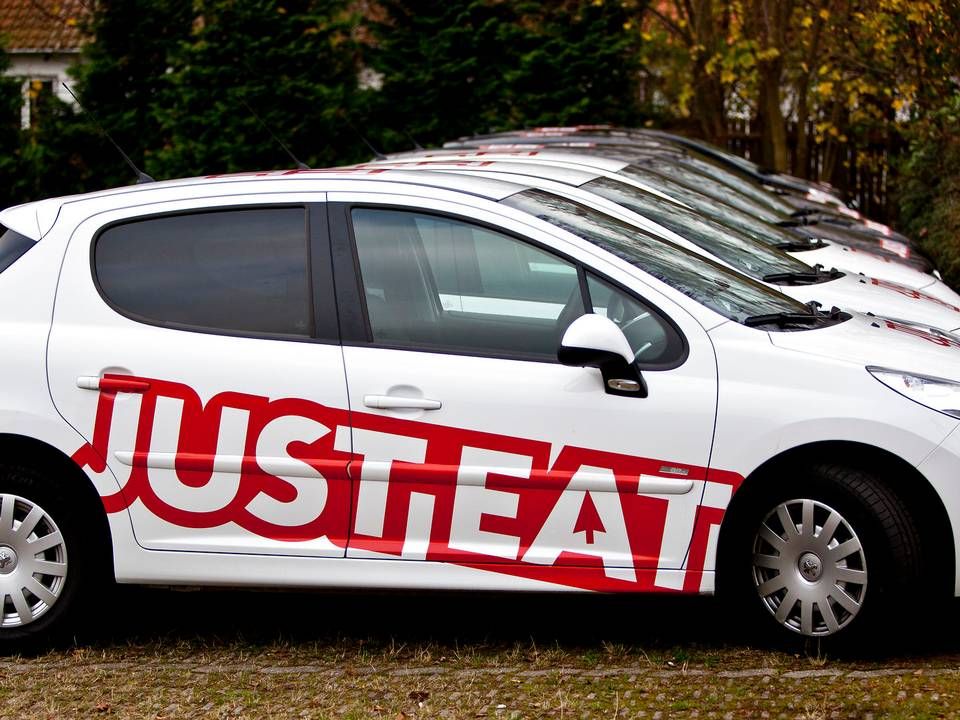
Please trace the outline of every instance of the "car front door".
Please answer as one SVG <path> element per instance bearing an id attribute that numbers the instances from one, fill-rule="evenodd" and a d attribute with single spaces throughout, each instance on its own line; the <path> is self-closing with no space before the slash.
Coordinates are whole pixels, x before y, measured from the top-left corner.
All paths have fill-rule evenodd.
<path id="1" fill-rule="evenodd" d="M 708 481 L 707 472 L 716 407 L 716 362 L 705 332 L 689 315 L 677 322 L 618 283 L 514 229 L 479 221 L 466 207 L 425 209 L 393 205 L 389 197 L 331 194 L 331 222 L 352 426 L 351 446 L 342 438 L 341 450 L 353 450 L 354 514 L 347 556 L 446 562 L 499 573 L 489 586 L 502 587 L 530 580 L 596 590 L 706 589 L 713 579 L 702 571 L 731 487 Z M 646 398 L 606 394 L 599 370 L 559 365 L 555 355 L 565 328 L 578 316 L 591 311 L 610 316 L 630 339 L 650 391 Z"/>
<path id="2" fill-rule="evenodd" d="M 113 472 L 123 489 L 103 499 L 108 512 L 129 512 L 137 542 L 148 549 L 324 556 L 344 556 L 350 509 L 347 455 L 333 449 L 338 424 L 347 422 L 347 401 L 330 274 L 325 204 L 321 203 L 225 205 L 231 198 L 204 202 L 185 200 L 132 207 L 79 218 L 64 260 L 48 352 L 50 387 L 58 411 L 88 440 L 74 458 L 94 472 Z"/>

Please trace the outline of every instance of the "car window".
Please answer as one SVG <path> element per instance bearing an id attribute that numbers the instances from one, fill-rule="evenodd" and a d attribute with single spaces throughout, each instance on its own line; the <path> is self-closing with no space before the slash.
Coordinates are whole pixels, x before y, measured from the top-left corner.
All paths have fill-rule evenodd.
<path id="1" fill-rule="evenodd" d="M 370 327 L 374 342 L 428 349 L 440 348 L 555 360 L 560 338 L 567 325 L 585 312 L 576 266 L 548 252 L 488 228 L 455 219 L 413 212 L 355 207 L 351 214 Z"/>
<path id="2" fill-rule="evenodd" d="M 809 309 L 800 303 L 760 283 L 662 239 L 658 239 L 637 227 L 578 203 L 545 191 L 528 189 L 503 199 L 501 203 L 531 214 L 613 253 L 723 316 L 741 323 L 756 315 L 787 313 L 809 314 Z"/>
<path id="3" fill-rule="evenodd" d="M 0 225 L 0 274 L 9 267 L 32 247 L 36 244 L 33 240 L 14 231 Z"/>
<path id="4" fill-rule="evenodd" d="M 602 177 L 584 184 L 582 188 L 615 202 L 669 229 L 745 274 L 757 280 L 774 273 L 814 273 L 813 267 L 775 248 L 752 239 L 700 214 L 618 180 Z"/>
<path id="5" fill-rule="evenodd" d="M 162 216 L 115 225 L 104 230 L 96 240 L 94 258 L 96 277 L 103 296 L 120 312 L 149 322 L 224 332 L 310 336 L 312 329 L 308 280 L 306 219 L 304 208 L 259 208 Z"/>
<path id="6" fill-rule="evenodd" d="M 626 176 L 651 184 L 665 192 L 678 195 L 678 199 L 687 202 L 678 189 L 678 185 L 700 196 L 706 196 L 716 202 L 724 202 L 750 215 L 755 219 L 775 224 L 784 219 L 782 215 L 729 187 L 685 167 L 655 158 L 644 158 L 643 160 L 624 167 L 618 172 Z"/>
<path id="7" fill-rule="evenodd" d="M 634 359 L 641 365 L 658 365 L 671 362 L 683 354 L 683 340 L 658 314 L 635 297 L 626 293 L 588 271 L 587 282 L 593 312 L 604 316 L 613 321 L 625 335 L 634 353 Z"/>

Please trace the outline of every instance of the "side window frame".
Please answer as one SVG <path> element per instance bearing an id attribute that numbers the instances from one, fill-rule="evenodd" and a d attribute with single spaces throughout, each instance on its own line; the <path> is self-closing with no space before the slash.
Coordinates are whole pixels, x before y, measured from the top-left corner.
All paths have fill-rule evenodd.
<path id="1" fill-rule="evenodd" d="M 148 213 L 109 222 L 98 228 L 91 239 L 89 250 L 89 267 L 93 284 L 102 302 L 113 311 L 125 318 L 141 324 L 184 332 L 192 332 L 218 336 L 329 344 L 339 344 L 340 339 L 333 271 L 330 260 L 330 237 L 327 216 L 327 204 L 323 202 L 275 202 L 205 206 L 175 211 Z M 241 211 L 278 210 L 285 209 L 302 210 L 304 220 L 304 253 L 308 323 L 308 335 L 209 327 L 145 317 L 117 305 L 107 294 L 101 285 L 96 262 L 97 246 L 102 235 L 112 228 L 157 219 Z"/>
<path id="2" fill-rule="evenodd" d="M 408 205 L 368 202 L 330 202 L 329 206 L 330 238 L 334 273 L 338 280 L 336 284 L 338 313 L 341 323 L 341 342 L 347 346 L 366 346 L 406 351 L 494 358 L 554 364 L 559 364 L 557 358 L 492 351 L 467 350 L 450 346 L 412 346 L 374 341 L 370 324 L 365 295 L 362 288 L 362 276 L 351 214 L 354 209 L 363 209 L 405 212 L 436 217 L 469 224 L 495 232 L 550 254 L 576 267 L 581 296 L 586 313 L 594 312 L 587 281 L 587 271 L 649 309 L 661 322 L 666 330 L 677 337 L 680 351 L 677 357 L 662 363 L 636 363 L 639 370 L 669 370 L 683 365 L 689 354 L 689 345 L 686 337 L 677 324 L 655 305 L 592 267 L 587 268 L 581 262 L 557 249 L 498 226 L 466 216 Z"/>

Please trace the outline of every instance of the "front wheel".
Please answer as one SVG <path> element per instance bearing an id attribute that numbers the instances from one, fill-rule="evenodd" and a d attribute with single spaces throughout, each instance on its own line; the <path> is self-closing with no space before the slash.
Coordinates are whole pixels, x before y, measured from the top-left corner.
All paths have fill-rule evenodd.
<path id="1" fill-rule="evenodd" d="M 782 629 L 808 638 L 860 635 L 885 619 L 894 620 L 887 627 L 904 627 L 904 613 L 910 614 L 907 589 L 917 586 L 921 571 L 919 534 L 908 511 L 899 498 L 872 473 L 856 468 L 825 464 L 808 466 L 784 478 L 766 478 L 765 487 L 752 496 L 734 519 L 727 547 L 722 549 L 721 586 L 729 589 L 739 609 L 769 624 L 771 619 Z"/>

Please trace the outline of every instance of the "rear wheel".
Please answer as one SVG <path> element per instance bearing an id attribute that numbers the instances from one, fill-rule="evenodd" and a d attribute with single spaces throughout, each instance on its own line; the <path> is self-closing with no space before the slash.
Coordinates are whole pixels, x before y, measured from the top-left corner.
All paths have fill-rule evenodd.
<path id="1" fill-rule="evenodd" d="M 907 590 L 921 579 L 921 546 L 915 523 L 903 503 L 875 474 L 856 468 L 825 464 L 809 466 L 780 479 L 768 478 L 764 488 L 752 494 L 734 518 L 721 561 L 720 587 L 736 602 L 736 608 L 769 625 L 771 619 L 783 630 L 806 637 L 859 636 L 884 619 L 887 629 L 903 630 L 913 623 Z"/>
<path id="2" fill-rule="evenodd" d="M 11 652 L 37 649 L 71 638 L 85 611 L 94 606 L 86 601 L 98 586 L 103 591 L 108 580 L 97 519 L 90 516 L 90 501 L 69 485 L 70 480 L 55 477 L 33 466 L 0 466 L 0 652 Z"/>

